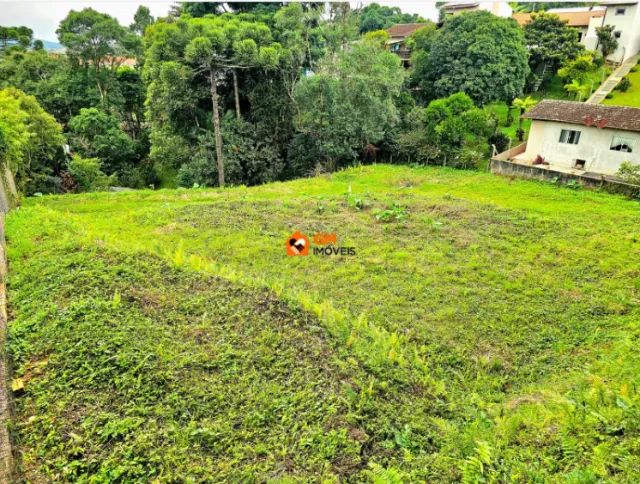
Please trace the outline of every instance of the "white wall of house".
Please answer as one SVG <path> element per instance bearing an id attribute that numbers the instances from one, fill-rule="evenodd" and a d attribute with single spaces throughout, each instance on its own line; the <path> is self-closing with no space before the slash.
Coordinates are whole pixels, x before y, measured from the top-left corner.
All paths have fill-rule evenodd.
<path id="1" fill-rule="evenodd" d="M 495 2 L 481 2 L 481 8 L 488 10 L 493 14 L 497 16 L 506 18 L 510 18 L 513 12 L 513 10 L 507 1 L 497 1 Z"/>
<path id="2" fill-rule="evenodd" d="M 531 162 L 540 154 L 552 166 L 567 169 L 575 168 L 576 160 L 585 160 L 584 170 L 598 173 L 614 175 L 618 170 L 621 164 L 626 161 L 636 164 L 640 164 L 640 133 L 614 129 L 592 127 L 566 123 L 547 121 L 533 120 L 530 131 L 525 153 L 518 156 L 516 160 Z M 628 140 L 634 145 L 631 153 L 610 150 L 614 136 Z M 560 143 L 560 138 L 562 129 L 580 131 L 580 138 L 578 144 Z"/>
<path id="3" fill-rule="evenodd" d="M 620 36 L 618 39 L 618 49 L 608 58 L 613 61 L 620 62 L 640 52 L 640 5 L 637 3 L 623 3 L 617 4 L 611 3 L 607 3 L 607 9 L 602 25 L 611 25 L 615 27 L 614 31 L 620 32 Z M 620 14 L 618 10 L 624 10 L 624 14 Z"/>
<path id="4" fill-rule="evenodd" d="M 598 46 L 597 28 L 603 25 L 604 16 L 602 17 L 591 17 L 590 21 L 585 34 L 581 37 L 581 42 L 587 50 L 596 50 Z"/>

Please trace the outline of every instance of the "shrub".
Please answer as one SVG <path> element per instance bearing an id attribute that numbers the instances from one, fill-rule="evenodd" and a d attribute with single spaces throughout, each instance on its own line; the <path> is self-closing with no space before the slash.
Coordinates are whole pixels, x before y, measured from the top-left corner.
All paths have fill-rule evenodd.
<path id="1" fill-rule="evenodd" d="M 409 215 L 407 208 L 395 203 L 392 204 L 385 209 L 375 214 L 376 219 L 381 222 L 390 222 L 394 221 L 399 222 L 404 221 Z"/>
<path id="2" fill-rule="evenodd" d="M 630 80 L 626 77 L 623 77 L 622 79 L 614 89 L 623 92 L 625 92 L 630 88 L 631 84 Z"/>
<path id="3" fill-rule="evenodd" d="M 158 178 L 153 169 L 153 165 L 149 161 L 138 164 L 126 164 L 122 166 L 118 173 L 118 183 L 123 186 L 134 188 L 143 188 L 157 184 Z"/>
<path id="4" fill-rule="evenodd" d="M 73 179 L 74 185 L 74 191 L 84 192 L 89 191 L 94 191 L 107 190 L 109 186 L 113 185 L 114 179 L 104 174 L 101 169 L 101 161 L 97 158 L 83 158 L 76 155 L 69 161 L 67 166 L 68 172 Z"/>
<path id="5" fill-rule="evenodd" d="M 640 165 L 634 164 L 627 161 L 622 163 L 617 173 L 617 175 L 625 181 L 629 183 L 636 184 L 640 185 Z"/>
<path id="6" fill-rule="evenodd" d="M 489 145 L 494 145 L 498 153 L 504 152 L 508 147 L 510 143 L 510 139 L 507 135 L 502 132 L 494 132 L 488 139 Z"/>

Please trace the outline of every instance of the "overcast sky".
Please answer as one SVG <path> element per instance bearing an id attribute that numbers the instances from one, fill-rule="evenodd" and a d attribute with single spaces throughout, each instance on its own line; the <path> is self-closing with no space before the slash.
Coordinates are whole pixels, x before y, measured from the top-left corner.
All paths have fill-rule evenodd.
<path id="1" fill-rule="evenodd" d="M 139 4 L 147 5 L 155 17 L 166 15 L 171 5 L 176 2 L 163 0 L 153 1 L 111 1 L 107 0 L 95 1 L 85 1 L 81 0 L 68 2 L 56 1 L 36 1 L 32 0 L 14 1 L 0 0 L 0 25 L 11 26 L 19 26 L 24 25 L 34 30 L 34 38 L 52 41 L 58 41 L 55 32 L 59 23 L 71 9 L 78 10 L 90 6 L 101 12 L 107 13 L 115 17 L 124 25 L 129 25 Z M 436 20 L 438 16 L 434 1 L 406 0 L 377 0 L 377 3 L 384 5 L 399 6 L 404 12 L 420 14 L 424 17 Z M 362 1 L 352 0 L 351 5 L 371 3 L 375 0 L 366 0 Z"/>

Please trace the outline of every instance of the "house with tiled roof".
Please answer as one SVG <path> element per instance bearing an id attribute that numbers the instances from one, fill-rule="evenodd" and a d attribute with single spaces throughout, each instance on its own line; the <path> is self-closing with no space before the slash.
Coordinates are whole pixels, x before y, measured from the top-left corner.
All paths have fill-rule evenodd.
<path id="1" fill-rule="evenodd" d="M 445 16 L 457 15 L 465 12 L 483 10 L 488 11 L 494 15 L 507 18 L 511 16 L 513 10 L 507 1 L 477 1 L 459 0 L 457 1 L 451 1 L 447 2 L 442 6 L 442 10 Z"/>
<path id="2" fill-rule="evenodd" d="M 409 23 L 407 24 L 397 24 L 389 28 L 387 31 L 389 38 L 386 43 L 387 49 L 399 56 L 402 60 L 406 68 L 410 64 L 411 51 L 406 42 L 409 36 L 421 28 L 426 27 L 428 23 Z"/>
<path id="3" fill-rule="evenodd" d="M 597 43 L 596 28 L 601 26 L 606 13 L 606 7 L 575 7 L 573 8 L 564 8 L 550 9 L 545 13 L 555 14 L 569 26 L 575 28 L 578 32 L 580 42 L 588 49 L 593 50 L 597 47 Z M 531 13 L 518 12 L 520 13 L 513 13 L 512 18 L 514 18 L 521 27 L 532 21 Z"/>
<path id="4" fill-rule="evenodd" d="M 640 108 L 581 103 L 569 101 L 544 100 L 522 116 L 532 120 L 528 141 L 502 158 L 517 163 L 528 165 L 542 165 L 565 172 L 587 172 L 614 176 L 624 161 L 640 165 Z"/>
<path id="5" fill-rule="evenodd" d="M 602 0 L 599 6 L 549 9 L 547 13 L 555 14 L 568 25 L 578 30 L 580 41 L 588 50 L 597 50 L 599 46 L 596 29 L 601 26 L 610 25 L 614 27 L 614 35 L 618 42 L 618 47 L 609 57 L 609 61 L 622 62 L 640 52 L 640 4 L 638 0 Z M 515 13 L 511 16 L 522 26 L 530 22 L 532 18 L 531 13 Z"/>

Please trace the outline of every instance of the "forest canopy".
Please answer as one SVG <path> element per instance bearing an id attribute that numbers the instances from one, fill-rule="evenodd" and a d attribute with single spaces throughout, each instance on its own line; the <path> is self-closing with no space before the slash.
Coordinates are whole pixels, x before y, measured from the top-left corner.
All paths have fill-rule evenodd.
<path id="1" fill-rule="evenodd" d="M 24 193 L 76 191 L 114 185 L 136 188 L 148 187 L 248 185 L 297 177 L 371 161 L 416 162 L 474 168 L 486 162 L 491 144 L 507 145 L 497 119 L 484 107 L 503 102 L 511 110 L 512 101 L 523 96 L 539 70 L 575 73 L 571 65 L 584 51 L 575 42 L 575 32 L 551 15 L 538 14 L 524 30 L 513 21 L 482 11 L 459 14 L 437 24 L 401 10 L 372 3 L 358 10 L 345 3 L 178 3 L 165 18 L 154 18 L 145 6 L 139 7 L 130 26 L 121 25 L 116 18 L 91 8 L 70 11 L 56 30 L 65 52 L 46 52 L 27 26 L 2 26 L 0 41 L 0 86 L 13 94 L 4 98 L 6 106 L 28 98 L 29 116 L 48 119 L 49 129 L 41 133 L 38 148 L 24 155 L 26 135 L 4 126 L 2 162 L 13 168 Z M 393 53 L 386 29 L 397 23 L 424 23 L 404 41 L 412 53 L 409 65 Z M 453 102 L 465 104 L 463 124 L 447 117 L 434 119 L 427 114 L 441 108 L 447 111 Z M 536 30 L 548 24 L 554 28 L 543 44 L 533 42 Z"/>

